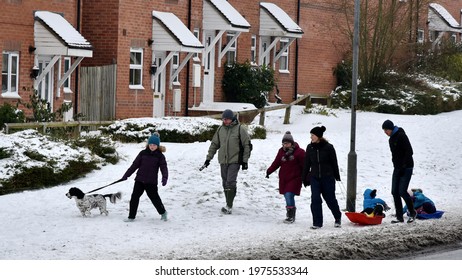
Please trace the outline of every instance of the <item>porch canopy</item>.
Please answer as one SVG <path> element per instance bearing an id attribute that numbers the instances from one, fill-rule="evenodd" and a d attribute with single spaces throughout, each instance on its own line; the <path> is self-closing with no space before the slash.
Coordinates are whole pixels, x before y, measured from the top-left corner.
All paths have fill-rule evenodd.
<path id="1" fill-rule="evenodd" d="M 249 32 L 250 25 L 244 17 L 226 0 L 204 0 L 203 5 L 203 30 L 215 30 L 219 33 L 205 50 L 204 56 L 207 56 L 208 54 L 221 39 L 225 32 L 233 32 L 234 36 L 223 49 L 220 48 L 217 60 L 219 68 L 221 65 L 221 60 L 229 49 L 235 42 L 242 32 Z"/>
<path id="2" fill-rule="evenodd" d="M 266 36 L 272 38 L 270 45 L 259 57 L 259 65 L 263 64 L 263 59 L 274 49 L 281 38 L 288 38 L 289 42 L 277 53 L 275 55 L 273 62 L 276 62 L 292 43 L 296 38 L 302 38 L 303 31 L 290 17 L 285 11 L 275 4 L 267 2 L 261 2 L 260 5 L 260 31 L 259 29 L 260 36 Z"/>
<path id="3" fill-rule="evenodd" d="M 193 55 L 202 52 L 204 47 L 198 39 L 194 35 L 175 14 L 168 12 L 152 11 L 153 22 L 152 37 L 153 38 L 152 51 L 164 51 L 169 52 L 165 60 L 158 67 L 155 74 L 153 80 L 156 81 L 159 75 L 177 52 L 184 52 L 188 53 L 179 66 L 172 75 L 170 81 L 173 81 Z"/>
<path id="4" fill-rule="evenodd" d="M 41 81 L 51 70 L 58 61 L 64 56 L 77 57 L 71 66 L 61 78 L 61 63 L 59 63 L 59 68 L 57 88 L 59 89 L 80 63 L 86 57 L 92 57 L 92 46 L 66 19 L 59 14 L 47 11 L 36 11 L 34 15 L 34 33 L 35 55 L 44 55 L 53 57 L 50 62 L 36 79 L 34 84 L 35 88 Z"/>

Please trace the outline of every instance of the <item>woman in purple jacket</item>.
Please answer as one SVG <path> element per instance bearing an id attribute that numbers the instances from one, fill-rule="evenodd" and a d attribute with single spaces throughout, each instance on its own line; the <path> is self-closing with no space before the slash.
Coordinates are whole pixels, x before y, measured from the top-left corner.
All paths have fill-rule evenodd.
<path id="1" fill-rule="evenodd" d="M 289 130 L 287 131 L 283 137 L 282 142 L 282 146 L 279 150 L 273 162 L 266 172 L 266 178 L 280 167 L 279 174 L 279 193 L 284 195 L 286 202 L 286 208 L 287 214 L 284 223 L 293 223 L 295 220 L 296 211 L 295 200 L 295 196 L 300 194 L 302 183 L 302 174 L 305 152 L 294 140 Z"/>
<path id="2" fill-rule="evenodd" d="M 167 221 L 167 212 L 158 193 L 158 173 L 160 168 L 162 176 L 162 186 L 167 185 L 168 175 L 168 171 L 166 159 L 163 153 L 165 151 L 165 147 L 160 145 L 160 140 L 158 134 L 152 134 L 149 139 L 147 147 L 141 151 L 121 179 L 125 180 L 129 177 L 138 169 L 132 194 L 129 206 L 130 206 L 128 219 L 125 219 L 126 222 L 133 222 L 136 216 L 140 197 L 145 191 L 159 214 L 161 215 L 161 220 Z"/>

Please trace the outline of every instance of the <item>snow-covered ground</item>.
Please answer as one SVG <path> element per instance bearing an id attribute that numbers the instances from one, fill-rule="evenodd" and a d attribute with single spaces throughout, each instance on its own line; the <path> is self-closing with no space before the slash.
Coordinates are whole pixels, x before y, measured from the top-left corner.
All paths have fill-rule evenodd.
<path id="1" fill-rule="evenodd" d="M 125 223 L 134 175 L 128 180 L 111 186 L 97 192 L 103 194 L 121 191 L 124 197 L 116 204 L 108 204 L 109 216 L 101 216 L 95 209 L 91 218 L 82 218 L 74 202 L 64 195 L 70 187 L 77 187 L 87 192 L 121 178 L 144 144 L 116 144 L 117 151 L 123 158 L 117 165 L 107 165 L 76 181 L 50 188 L 0 196 L 0 260 L 218 260 L 321 259 L 412 259 L 421 250 L 435 245 L 460 244 L 462 228 L 462 194 L 460 187 L 462 180 L 462 132 L 462 111 L 424 116 L 390 115 L 357 111 L 356 149 L 358 164 L 356 211 L 362 210 L 362 194 L 365 188 L 376 188 L 379 196 L 393 206 L 390 189 L 392 168 L 388 139 L 381 128 L 383 121 L 389 119 L 406 131 L 413 146 L 415 167 L 410 187 L 420 187 L 436 204 L 437 209 L 446 211 L 440 220 L 419 220 L 412 224 L 390 224 L 393 208 L 379 226 L 360 226 L 350 223 L 344 215 L 342 228 L 333 228 L 334 221 L 328 207 L 324 204 L 324 228 L 311 231 L 310 190 L 303 188 L 301 196 L 296 197 L 297 221 L 288 225 L 282 222 L 285 217 L 285 200 L 278 192 L 278 178 L 275 172 L 267 180 L 264 173 L 275 157 L 284 133 L 289 130 L 301 147 L 305 148 L 309 140 L 309 132 L 314 126 L 323 125 L 328 129 L 324 135 L 336 148 L 342 180 L 337 186 L 337 198 L 342 209 L 346 206 L 347 163 L 350 146 L 351 113 L 346 110 L 333 110 L 329 116 L 303 113 L 303 107 L 295 106 L 292 111 L 290 124 L 283 125 L 284 110 L 266 113 L 267 140 L 251 140 L 254 146 L 247 171 L 240 171 L 238 178 L 238 191 L 232 215 L 222 215 L 219 210 L 225 204 L 216 156 L 208 168 L 200 172 L 199 167 L 203 164 L 210 142 L 183 144 L 160 142 L 167 148 L 166 155 L 170 174 L 168 184 L 158 190 L 169 215 L 167 223 L 162 221 L 145 194 L 142 197 L 135 223 Z"/>

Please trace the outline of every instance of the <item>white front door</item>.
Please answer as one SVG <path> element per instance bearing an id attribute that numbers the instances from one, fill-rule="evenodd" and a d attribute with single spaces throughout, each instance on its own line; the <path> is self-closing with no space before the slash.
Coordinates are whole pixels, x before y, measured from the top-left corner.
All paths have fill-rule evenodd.
<path id="1" fill-rule="evenodd" d="M 214 80 L 215 58 L 215 46 L 213 46 L 209 53 L 204 57 L 204 71 L 203 94 L 203 103 L 210 103 L 214 101 Z M 206 49 L 210 46 L 215 37 L 215 31 L 206 31 L 204 37 L 205 40 L 204 45 Z"/>
<path id="2" fill-rule="evenodd" d="M 50 110 L 53 111 L 53 88 L 54 67 L 51 68 L 51 69 L 38 84 L 37 91 L 38 96 L 43 100 L 46 100 L 50 105 Z M 38 58 L 39 76 L 49 64 L 51 60 L 51 57 L 47 56 L 39 56 Z"/>
<path id="3" fill-rule="evenodd" d="M 154 82 L 153 97 L 153 117 L 161 117 L 165 116 L 165 93 L 166 88 L 165 85 L 166 77 L 165 72 L 166 74 L 165 67 L 164 70 L 158 75 L 158 79 Z M 155 61 L 158 68 L 164 61 L 166 57 L 166 52 L 155 52 Z"/>

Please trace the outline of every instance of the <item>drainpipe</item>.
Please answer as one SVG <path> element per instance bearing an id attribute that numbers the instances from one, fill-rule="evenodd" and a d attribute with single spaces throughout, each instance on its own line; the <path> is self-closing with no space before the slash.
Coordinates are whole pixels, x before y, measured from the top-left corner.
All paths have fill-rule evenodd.
<path id="1" fill-rule="evenodd" d="M 74 115 L 77 115 L 78 113 L 78 99 L 79 79 L 79 68 L 78 66 L 75 70 L 75 79 L 74 96 L 75 94 L 74 101 Z M 77 0 L 77 19 L 76 28 L 78 32 L 81 32 L 80 28 L 80 24 L 81 18 L 80 20 L 81 14 L 81 0 Z"/>
<path id="2" fill-rule="evenodd" d="M 295 72 L 294 91 L 294 95 L 293 100 L 295 100 L 297 99 L 298 87 L 298 77 L 299 73 L 298 69 L 299 61 L 299 39 L 296 39 L 295 42 L 296 51 L 295 62 Z M 297 24 L 300 25 L 300 0 L 298 0 L 297 5 Z"/>
<path id="3" fill-rule="evenodd" d="M 189 109 L 188 111 L 189 103 L 189 97 L 190 89 L 189 91 L 190 85 L 190 60 L 188 60 L 186 67 L 187 71 L 186 72 L 186 80 L 185 99 L 185 116 L 188 116 L 189 114 Z M 191 1 L 193 0 L 189 0 L 188 3 L 188 29 L 191 30 L 191 12 L 192 6 Z"/>

